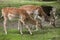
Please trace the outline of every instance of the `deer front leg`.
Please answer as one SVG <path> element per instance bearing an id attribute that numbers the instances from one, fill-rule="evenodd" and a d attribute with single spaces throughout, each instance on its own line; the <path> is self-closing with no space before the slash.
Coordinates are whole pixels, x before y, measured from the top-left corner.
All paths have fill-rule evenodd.
<path id="1" fill-rule="evenodd" d="M 21 19 L 19 22 L 20 27 L 19 25 L 20 33 L 23 34 L 22 29 L 22 28 L 24 24 L 24 23 Z M 22 24 L 23 24 L 23 25 L 22 26 Z"/>
<path id="2" fill-rule="evenodd" d="M 38 22 L 36 22 L 36 30 L 33 31 L 38 31 Z"/>
<path id="3" fill-rule="evenodd" d="M 28 26 L 27 24 L 26 27 L 31 35 L 32 35 L 32 33 L 29 27 Z"/>
<path id="4" fill-rule="evenodd" d="M 23 33 L 22 32 L 22 28 L 23 26 L 21 22 L 19 20 L 18 22 L 18 32 L 19 30 L 22 35 Z"/>
<path id="5" fill-rule="evenodd" d="M 23 22 L 23 24 L 28 30 L 31 35 L 32 35 L 32 33 L 29 27 L 27 27 L 29 26 L 25 24 L 25 21 L 21 20 L 20 20 L 22 24 Z"/>
<path id="6" fill-rule="evenodd" d="M 4 18 L 4 31 L 6 35 L 7 33 L 7 28 L 6 30 L 7 24 L 7 18 Z"/>
<path id="7" fill-rule="evenodd" d="M 20 24 L 21 26 L 19 19 L 18 22 L 18 32 L 19 30 Z"/>

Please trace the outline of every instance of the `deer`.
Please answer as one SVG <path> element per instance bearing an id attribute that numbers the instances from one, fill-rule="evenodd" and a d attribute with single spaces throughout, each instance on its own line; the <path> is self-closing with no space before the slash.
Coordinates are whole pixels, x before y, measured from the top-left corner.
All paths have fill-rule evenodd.
<path id="1" fill-rule="evenodd" d="M 42 23 L 44 20 L 48 21 L 48 17 L 44 11 L 43 10 L 41 6 L 31 5 L 24 5 L 19 7 L 21 8 L 19 9 L 22 9 L 26 10 L 29 15 L 33 15 L 32 16 L 35 20 L 39 19 L 39 21 L 41 24 L 42 25 Z M 41 27 L 42 29 L 43 27 L 41 25 Z"/>
<path id="2" fill-rule="evenodd" d="M 28 30 L 31 35 L 32 33 L 32 32 L 28 24 L 29 23 L 35 25 L 36 25 L 36 30 L 38 30 L 38 25 L 41 25 L 37 23 L 39 22 L 38 21 L 33 19 L 26 11 L 26 10 L 13 7 L 5 7 L 7 8 L 2 8 L 1 12 L 2 10 L 2 16 L 0 16 L 4 18 L 3 27 L 4 25 L 4 31 L 6 35 L 7 33 L 7 27 L 6 29 L 7 25 L 7 21 L 9 20 L 16 19 L 14 18 L 18 17 L 17 21 L 18 19 L 18 26 L 20 30 L 20 33 L 23 34 L 22 29 L 22 25 L 21 27 L 22 24 L 25 25 L 25 26 Z"/>
<path id="3" fill-rule="evenodd" d="M 57 15 L 56 17 L 55 13 L 56 15 L 56 8 L 52 6 L 41 6 L 45 13 L 47 14 L 49 21 L 52 26 L 56 27 L 56 23 L 55 23 Z"/>
<path id="4" fill-rule="evenodd" d="M 27 11 L 27 12 L 29 15 L 32 15 L 33 14 L 33 17 L 34 19 L 37 19 L 37 18 L 40 19 L 40 21 L 42 25 L 42 22 L 46 21 L 46 22 L 49 22 L 49 24 L 53 25 L 55 27 L 55 12 L 56 12 L 56 8 L 50 6 L 23 5 L 23 6 L 20 6 L 20 8 L 21 8 Z M 50 14 L 50 16 L 48 14 Z M 49 11 L 47 12 L 47 11 Z M 50 12 L 48 13 L 48 12 Z M 48 9 L 48 10 L 47 9 Z M 42 28 L 42 27 L 41 27 Z"/>

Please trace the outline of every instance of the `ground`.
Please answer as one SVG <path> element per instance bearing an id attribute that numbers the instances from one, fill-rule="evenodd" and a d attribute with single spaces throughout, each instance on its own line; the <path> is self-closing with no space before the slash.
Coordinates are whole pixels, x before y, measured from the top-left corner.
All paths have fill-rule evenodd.
<path id="1" fill-rule="evenodd" d="M 44 30 L 40 30 L 36 32 L 33 32 L 33 35 L 31 35 L 26 31 L 22 32 L 25 34 L 21 35 L 18 30 L 14 29 L 16 30 L 12 29 L 14 30 L 8 30 L 8 34 L 7 35 L 3 34 L 5 33 L 1 31 L 3 29 L 0 29 L 0 36 L 0 40 L 60 40 L 60 28 L 45 28 Z"/>
<path id="2" fill-rule="evenodd" d="M 60 19 L 58 20 L 57 20 L 56 24 L 57 28 L 54 28 L 50 26 L 46 27 L 48 26 L 45 26 L 44 29 L 41 29 L 38 31 L 33 32 L 33 35 L 30 35 L 28 31 L 25 29 L 23 29 L 23 33 L 25 34 L 21 35 L 17 29 L 16 25 L 17 27 L 17 21 L 12 23 L 13 22 L 8 23 L 9 26 L 7 30 L 8 30 L 8 34 L 6 36 L 4 33 L 2 23 L 0 22 L 1 27 L 0 28 L 0 40 L 60 40 L 60 26 L 59 28 L 60 23 Z M 57 22 L 58 22 L 58 23 L 57 24 Z"/>
<path id="3" fill-rule="evenodd" d="M 58 19 L 56 23 L 56 28 L 54 28 L 51 26 L 50 25 L 44 26 L 44 29 L 39 29 L 39 31 L 33 32 L 33 35 L 30 35 L 28 31 L 25 29 L 23 31 L 24 34 L 22 36 L 17 29 L 17 21 L 14 21 L 13 24 L 11 20 L 11 22 L 8 22 L 8 28 L 7 26 L 8 34 L 6 35 L 4 34 L 3 23 L 2 21 L 4 20 L 1 21 L 0 19 L 0 40 L 60 40 L 60 19 Z M 21 1 L 23 2 L 12 0 L 14 1 L 11 0 L 11 2 L 3 2 L 5 3 L 0 2 L 0 12 L 2 7 L 3 8 L 8 6 L 9 7 L 13 6 L 11 7 L 21 7 L 19 6 L 29 4 L 38 5 L 48 5 L 56 7 L 58 9 L 60 9 L 60 3 L 52 2 L 37 2 L 29 1 L 31 2 L 27 1 Z M 0 13 L 0 17 L 1 16 L 1 12 Z M 60 12 L 60 11 L 59 10 L 59 12 Z"/>

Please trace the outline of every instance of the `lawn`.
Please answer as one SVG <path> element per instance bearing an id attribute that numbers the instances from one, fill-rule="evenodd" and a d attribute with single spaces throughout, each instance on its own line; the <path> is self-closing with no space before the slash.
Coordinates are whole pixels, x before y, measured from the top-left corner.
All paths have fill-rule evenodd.
<path id="1" fill-rule="evenodd" d="M 31 36 L 27 30 L 23 30 L 23 33 L 25 34 L 21 35 L 17 29 L 16 29 L 11 28 L 13 29 L 9 28 L 8 30 L 8 34 L 6 35 L 4 34 L 3 27 L 0 27 L 0 40 L 60 40 L 60 28 L 57 28 L 45 27 L 44 30 L 40 29 L 39 31 L 33 32 L 33 36 L 32 34 Z M 13 1 L 15 0 L 11 1 L 11 0 L 8 2 L 0 2 L 0 10 L 1 12 L 1 8 L 6 7 L 20 7 L 22 5 L 29 5 L 30 4 L 35 5 L 39 5 L 39 6 L 43 5 L 47 5 L 52 6 L 57 8 L 57 10 L 60 10 L 60 3 L 53 1 L 55 2 L 41 2 L 29 1 L 21 1 L 17 0 L 19 1 Z M 60 11 L 58 12 L 56 13 L 60 13 Z M 0 15 L 1 17 L 1 13 L 0 11 Z"/>
<path id="2" fill-rule="evenodd" d="M 44 30 L 40 29 L 39 31 L 33 32 L 33 35 L 30 35 L 27 30 L 24 30 L 23 33 L 25 34 L 21 35 L 17 29 L 8 29 L 8 34 L 6 35 L 4 34 L 3 29 L 4 28 L 0 27 L 0 40 L 60 40 L 60 28 L 57 28 L 45 27 Z"/>

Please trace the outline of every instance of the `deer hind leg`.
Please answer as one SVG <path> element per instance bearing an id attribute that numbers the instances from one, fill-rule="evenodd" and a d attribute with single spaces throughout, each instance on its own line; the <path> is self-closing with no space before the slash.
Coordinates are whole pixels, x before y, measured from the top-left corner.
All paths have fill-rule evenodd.
<path id="1" fill-rule="evenodd" d="M 19 30 L 21 34 L 23 34 L 22 29 L 22 23 L 24 23 L 20 20 L 18 20 L 18 30 Z"/>
<path id="2" fill-rule="evenodd" d="M 28 26 L 27 24 L 26 27 L 31 35 L 32 35 L 32 33 L 29 27 Z"/>
<path id="3" fill-rule="evenodd" d="M 31 35 L 32 35 L 32 33 L 29 27 L 27 27 L 29 26 L 25 24 L 25 21 L 21 20 L 20 21 L 24 24 L 22 25 L 26 25 L 25 26 L 28 30 Z"/>
<path id="4" fill-rule="evenodd" d="M 7 28 L 6 30 L 7 24 L 7 17 L 4 17 L 4 31 L 6 35 L 7 33 Z"/>
<path id="5" fill-rule="evenodd" d="M 39 21 L 39 25 L 41 29 L 43 29 L 43 25 L 44 19 L 43 17 L 38 16 Z"/>

